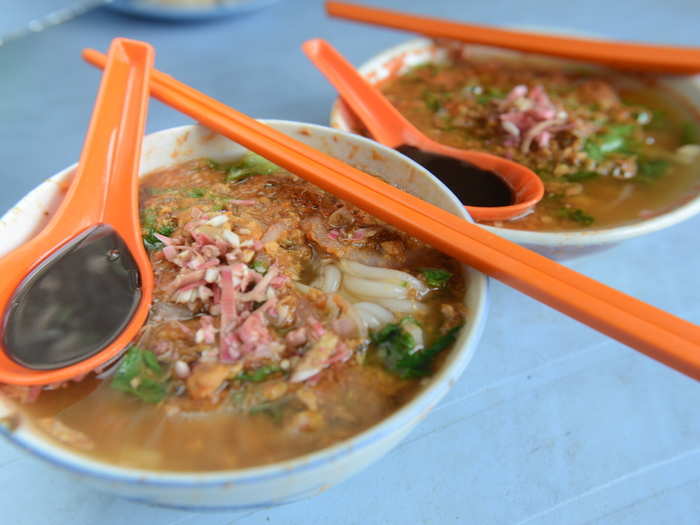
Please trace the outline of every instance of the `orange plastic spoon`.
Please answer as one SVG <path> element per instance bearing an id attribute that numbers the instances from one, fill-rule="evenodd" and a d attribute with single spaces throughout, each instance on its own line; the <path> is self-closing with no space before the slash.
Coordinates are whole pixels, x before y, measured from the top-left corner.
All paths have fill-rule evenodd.
<path id="1" fill-rule="evenodd" d="M 483 170 L 497 174 L 508 184 L 514 196 L 514 203 L 506 206 L 465 206 L 474 219 L 490 221 L 510 219 L 525 214 L 543 197 L 544 187 L 540 178 L 527 167 L 501 157 L 482 152 L 459 149 L 441 144 L 427 137 L 408 121 L 377 89 L 364 79 L 342 55 L 327 42 L 321 39 L 314 39 L 303 43 L 302 48 L 308 57 L 327 78 L 366 126 L 375 140 L 387 146 L 398 150 L 422 164 L 455 191 L 465 201 L 471 192 L 478 194 L 492 187 L 489 180 L 493 175 L 473 179 L 473 183 L 467 187 L 467 181 L 461 181 L 455 176 L 446 177 L 432 169 L 430 162 L 423 162 L 425 155 L 415 151 L 416 149 L 465 161 Z M 469 178 L 479 173 L 467 173 L 459 177 Z M 461 192 L 456 190 L 466 186 Z"/>
<path id="2" fill-rule="evenodd" d="M 153 281 L 151 266 L 141 240 L 137 198 L 140 151 L 148 103 L 148 80 L 155 53 L 149 44 L 117 38 L 111 45 L 107 64 L 74 180 L 61 205 L 47 226 L 31 240 L 0 260 L 0 311 L 4 311 L 0 352 L 0 383 L 24 385 L 43 385 L 70 379 L 93 370 L 114 357 L 125 348 L 145 321 L 150 306 Z"/>
<path id="3" fill-rule="evenodd" d="M 306 145 L 247 116 L 155 69 L 151 78 L 151 92 L 153 96 L 199 121 L 204 125 L 277 163 L 325 190 L 357 206 L 463 262 L 631 347 L 696 379 L 700 379 L 700 327 L 620 292 L 481 228 Z M 88 49 L 82 53 L 87 62 L 104 68 L 104 54 Z"/>
<path id="4" fill-rule="evenodd" d="M 368 7 L 343 2 L 327 1 L 326 11 L 331 15 L 351 20 L 420 33 L 431 37 L 446 38 L 475 44 L 479 44 L 603 64 L 614 68 L 658 73 L 689 74 L 700 72 L 700 48 L 658 45 L 555 36 L 461 23 L 435 18 L 412 15 L 390 10 Z"/>

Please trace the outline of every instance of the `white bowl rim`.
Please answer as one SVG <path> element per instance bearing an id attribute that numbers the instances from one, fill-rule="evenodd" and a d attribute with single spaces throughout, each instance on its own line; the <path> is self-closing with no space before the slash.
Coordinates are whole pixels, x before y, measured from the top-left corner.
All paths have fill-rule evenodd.
<path id="1" fill-rule="evenodd" d="M 515 242 L 525 244 L 559 247 L 568 246 L 587 246 L 593 244 L 605 244 L 614 243 L 657 231 L 672 226 L 700 213 L 700 190 L 696 196 L 685 203 L 657 216 L 621 226 L 577 231 L 552 232 L 523 230 L 498 227 L 482 224 L 478 224 L 493 233 L 504 235 Z M 387 62 L 401 54 L 434 45 L 433 39 L 425 38 L 415 38 L 386 49 L 368 59 L 357 68 L 360 73 L 366 76 L 380 64 Z M 329 118 L 330 125 L 340 130 L 351 132 L 344 119 L 340 118 L 340 97 L 333 102 Z M 688 81 L 693 83 L 700 93 L 700 75 L 693 77 L 688 77 Z M 498 50 L 503 53 L 526 54 L 514 51 Z M 562 59 L 556 59 L 552 57 L 551 61 L 568 62 Z M 484 48 L 484 46 L 474 45 L 473 48 Z"/>
<path id="2" fill-rule="evenodd" d="M 460 346 L 456 359 L 448 366 L 442 367 L 431 379 L 430 384 L 426 386 L 411 400 L 387 417 L 356 435 L 328 447 L 283 461 L 261 466 L 242 469 L 198 472 L 190 471 L 161 471 L 123 467 L 76 453 L 40 435 L 34 430 L 10 430 L 0 424 L 0 433 L 11 442 L 35 456 L 75 474 L 113 482 L 119 482 L 146 487 L 165 487 L 178 488 L 227 486 L 231 484 L 254 484 L 317 468 L 341 459 L 358 449 L 367 447 L 413 424 L 414 420 L 422 418 L 459 378 L 471 360 L 483 332 L 488 312 L 488 277 L 471 268 L 469 288 L 476 291 L 476 304 L 474 310 L 469 312 L 471 332 L 462 335 L 465 339 Z M 449 198 L 459 204 L 458 200 L 447 187 L 422 167 L 393 150 L 364 137 L 331 127 L 303 122 L 274 119 L 259 119 L 264 123 L 271 125 L 291 125 L 327 133 L 332 132 L 379 150 L 388 156 L 399 158 L 434 180 L 446 193 Z M 0 219 L 4 219 L 32 192 L 52 179 L 57 179 L 74 170 L 77 164 L 73 164 L 57 173 L 30 191 Z M 151 133 L 146 136 L 181 132 L 203 126 L 192 124 L 168 128 Z M 473 223 L 465 209 L 464 218 Z"/>

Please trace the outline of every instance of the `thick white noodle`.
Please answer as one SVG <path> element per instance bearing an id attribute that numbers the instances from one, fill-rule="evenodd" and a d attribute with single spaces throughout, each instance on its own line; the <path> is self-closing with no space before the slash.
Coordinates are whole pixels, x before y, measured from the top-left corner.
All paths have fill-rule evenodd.
<path id="1" fill-rule="evenodd" d="M 367 337 L 368 333 L 368 326 L 365 320 L 359 310 L 351 303 L 347 301 L 347 314 L 356 324 L 358 328 L 359 335 L 364 341 Z"/>
<path id="2" fill-rule="evenodd" d="M 381 325 L 389 323 L 393 321 L 395 317 L 393 313 L 389 310 L 375 303 L 369 302 L 360 302 L 355 304 L 356 308 L 360 309 L 360 308 L 372 315 Z"/>
<path id="3" fill-rule="evenodd" d="M 403 299 L 377 298 L 376 302 L 395 313 L 416 314 L 421 314 L 426 313 L 428 308 L 425 304 L 415 301 Z"/>
<path id="4" fill-rule="evenodd" d="M 343 286 L 350 292 L 361 297 L 376 298 L 383 298 L 402 299 L 407 296 L 407 288 L 399 285 L 388 282 L 371 280 L 349 275 L 346 275 L 343 280 Z"/>
<path id="5" fill-rule="evenodd" d="M 357 312 L 360 318 L 361 318 L 368 328 L 373 330 L 379 328 L 381 324 L 380 320 L 376 317 L 367 309 L 362 306 L 369 303 L 357 303 L 355 306 Z"/>
<path id="6" fill-rule="evenodd" d="M 401 285 L 405 283 L 412 288 L 414 288 L 421 296 L 429 290 L 420 280 L 409 273 L 393 269 L 365 265 L 357 262 L 345 259 L 341 259 L 339 264 L 341 269 L 347 274 L 357 277 L 373 280 L 377 280 L 389 282 Z"/>
<path id="7" fill-rule="evenodd" d="M 342 275 L 337 266 L 333 265 L 327 265 L 322 268 L 321 273 L 322 276 L 321 281 L 321 289 L 327 293 L 336 293 L 340 287 Z"/>
<path id="8" fill-rule="evenodd" d="M 311 286 L 305 285 L 299 282 L 294 282 L 294 286 L 300 291 L 303 293 L 307 294 L 311 292 L 312 288 L 316 288 L 315 286 Z"/>

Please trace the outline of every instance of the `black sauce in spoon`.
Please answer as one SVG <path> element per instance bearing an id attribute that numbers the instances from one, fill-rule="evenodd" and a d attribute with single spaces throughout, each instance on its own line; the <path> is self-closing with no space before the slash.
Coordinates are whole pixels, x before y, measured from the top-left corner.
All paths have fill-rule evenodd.
<path id="1" fill-rule="evenodd" d="M 109 225 L 99 225 L 74 239 L 53 254 L 29 274 L 18 287 L 8 306 L 3 319 L 3 344 L 8 356 L 23 366 L 38 370 L 50 370 L 65 367 L 83 360 L 99 352 L 119 335 L 131 319 L 139 304 L 141 296 L 139 273 L 136 263 L 122 239 Z"/>
<path id="2" fill-rule="evenodd" d="M 487 207 L 495 207 L 512 205 L 515 201 L 515 197 L 511 188 L 501 177 L 491 171 L 483 170 L 467 162 L 448 156 L 427 151 L 408 145 L 401 145 L 395 149 L 424 167 L 451 189 L 463 204 L 470 206 Z"/>

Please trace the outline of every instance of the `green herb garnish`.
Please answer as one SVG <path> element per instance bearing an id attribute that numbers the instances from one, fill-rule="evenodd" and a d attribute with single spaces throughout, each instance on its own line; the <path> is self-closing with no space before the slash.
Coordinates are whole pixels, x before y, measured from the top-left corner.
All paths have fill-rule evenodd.
<path id="1" fill-rule="evenodd" d="M 231 182 L 238 181 L 253 175 L 268 175 L 282 170 L 278 166 L 257 154 L 251 153 L 247 153 L 241 160 L 229 168 L 226 177 L 226 182 Z"/>
<path id="2" fill-rule="evenodd" d="M 668 125 L 668 116 L 666 112 L 662 110 L 653 110 L 651 113 L 651 119 L 647 126 L 648 129 L 653 129 L 658 130 L 665 129 Z"/>
<path id="3" fill-rule="evenodd" d="M 584 145 L 583 149 L 586 154 L 592 159 L 597 162 L 602 161 L 604 156 L 604 155 L 598 144 L 594 142 L 590 139 L 587 139 Z"/>
<path id="4" fill-rule="evenodd" d="M 250 408 L 249 411 L 250 414 L 262 414 L 268 416 L 276 423 L 280 423 L 283 418 L 283 412 L 289 402 L 289 398 L 283 398 L 279 400 L 261 403 Z"/>
<path id="5" fill-rule="evenodd" d="M 261 382 L 265 380 L 270 376 L 283 370 L 278 366 L 272 365 L 266 365 L 253 370 L 248 372 L 243 372 L 237 375 L 236 379 L 241 381 L 256 382 Z"/>
<path id="6" fill-rule="evenodd" d="M 595 220 L 594 217 L 586 213 L 582 209 L 564 208 L 559 209 L 559 215 L 584 226 L 589 226 L 594 223 Z"/>
<path id="7" fill-rule="evenodd" d="M 565 180 L 572 182 L 578 182 L 595 178 L 597 178 L 599 174 L 595 172 L 591 171 L 582 171 L 577 173 L 568 174 L 564 176 Z"/>
<path id="8" fill-rule="evenodd" d="M 559 193 L 554 192 L 550 193 L 546 193 L 543 199 L 544 200 L 553 201 L 557 201 L 561 200 L 566 196 L 562 193 Z"/>
<path id="9" fill-rule="evenodd" d="M 437 112 L 441 108 L 442 104 L 441 97 L 433 91 L 425 90 L 422 95 L 422 98 L 426 106 L 429 110 L 433 112 Z"/>
<path id="10" fill-rule="evenodd" d="M 630 124 L 610 125 L 608 131 L 599 138 L 599 142 L 598 144 L 603 154 L 621 151 L 629 150 L 630 144 L 630 139 L 634 129 L 634 126 Z"/>
<path id="11" fill-rule="evenodd" d="M 443 288 L 454 274 L 446 270 L 437 268 L 421 268 L 420 271 L 427 285 L 432 288 Z"/>
<path id="12" fill-rule="evenodd" d="M 200 198 L 204 197 L 205 193 L 205 191 L 200 188 L 194 188 L 189 190 L 188 189 L 187 196 L 195 198 Z"/>
<path id="13" fill-rule="evenodd" d="M 500 99 L 505 97 L 505 92 L 498 88 L 489 88 L 485 91 L 475 96 L 476 100 L 478 104 L 484 105 L 496 99 Z"/>
<path id="14" fill-rule="evenodd" d="M 111 382 L 111 388 L 136 396 L 146 403 L 157 403 L 163 400 L 167 392 L 167 374 L 160 365 L 155 354 L 150 351 L 133 345 L 123 357 Z"/>
<path id="15" fill-rule="evenodd" d="M 149 250 L 156 250 L 162 248 L 163 244 L 155 235 L 155 233 L 165 236 L 170 236 L 175 230 L 175 226 L 171 224 L 166 224 L 159 227 L 146 227 L 142 228 L 142 236 L 145 247 Z"/>
<path id="16" fill-rule="evenodd" d="M 682 145 L 692 144 L 696 144 L 700 143 L 700 130 L 697 124 L 691 121 L 687 121 L 683 123 L 681 131 L 681 141 Z"/>
<path id="17" fill-rule="evenodd" d="M 632 154 L 635 146 L 632 140 L 632 135 L 634 130 L 634 126 L 629 124 L 610 125 L 605 133 L 589 138 L 584 145 L 584 150 L 590 158 L 598 162 L 603 160 L 606 155 L 616 152 Z"/>
<path id="18" fill-rule="evenodd" d="M 157 211 L 152 208 L 148 208 L 142 211 L 141 217 L 142 235 L 144 244 L 148 250 L 154 250 L 162 248 L 163 243 L 155 237 L 155 233 L 166 236 L 170 236 L 176 229 L 170 217 L 166 221 L 159 224 L 159 219 Z"/>
<path id="19" fill-rule="evenodd" d="M 257 272 L 261 274 L 265 274 L 266 273 L 268 269 L 268 265 L 262 261 L 258 260 L 256 260 L 251 263 L 250 267 Z"/>
<path id="20" fill-rule="evenodd" d="M 664 175 L 671 163 L 665 159 L 651 159 L 644 157 L 640 157 L 637 162 L 638 166 L 638 171 L 637 178 L 645 182 L 649 182 L 654 181 Z"/>
<path id="21" fill-rule="evenodd" d="M 403 322 L 390 324 L 371 335 L 372 342 L 376 345 L 378 353 L 386 369 L 404 379 L 423 377 L 432 374 L 432 362 L 437 355 L 456 341 L 456 336 L 461 326 L 457 326 L 438 338 L 428 347 L 418 351 L 412 352 L 415 347 L 415 339 L 402 326 Z"/>

